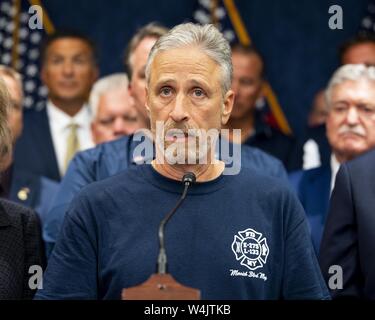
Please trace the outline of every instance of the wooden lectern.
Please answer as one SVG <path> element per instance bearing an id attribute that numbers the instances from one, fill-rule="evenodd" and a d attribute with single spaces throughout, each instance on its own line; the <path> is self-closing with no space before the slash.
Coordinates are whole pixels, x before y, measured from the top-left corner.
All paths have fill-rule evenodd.
<path id="1" fill-rule="evenodd" d="M 122 290 L 122 300 L 200 300 L 200 290 L 184 286 L 176 281 L 170 274 L 166 273 L 167 274 L 154 274 L 146 281 L 140 285 L 135 287 L 127 288 Z"/>

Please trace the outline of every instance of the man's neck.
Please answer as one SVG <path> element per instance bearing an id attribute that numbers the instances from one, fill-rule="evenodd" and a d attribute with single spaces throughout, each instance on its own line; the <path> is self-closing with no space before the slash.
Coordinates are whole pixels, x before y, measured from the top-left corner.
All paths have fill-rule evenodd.
<path id="1" fill-rule="evenodd" d="M 158 163 L 155 159 L 151 163 L 154 169 L 160 174 L 166 177 L 174 180 L 181 181 L 183 177 L 187 172 L 191 172 L 195 174 L 197 182 L 205 182 L 213 180 L 220 176 L 223 172 L 225 168 L 225 163 L 219 160 L 216 160 L 212 163 L 208 164 L 186 165 L 171 165 L 164 161 L 166 163 Z"/>
<path id="2" fill-rule="evenodd" d="M 86 101 L 82 99 L 70 100 L 69 101 L 51 97 L 49 97 L 54 106 L 70 116 L 70 117 L 74 117 L 82 108 Z"/>
<path id="3" fill-rule="evenodd" d="M 230 118 L 226 125 L 223 127 L 227 129 L 231 129 L 229 132 L 229 136 L 226 138 L 230 141 L 236 143 L 242 143 L 244 142 L 253 134 L 255 125 L 254 124 L 254 114 L 255 113 L 251 112 L 242 117 L 236 118 Z M 241 141 L 234 141 L 234 138 L 232 129 L 240 129 L 241 131 Z"/>
<path id="4" fill-rule="evenodd" d="M 351 155 L 345 154 L 338 152 L 332 151 L 334 152 L 332 152 L 338 163 L 341 164 L 345 162 L 349 161 L 355 158 L 355 155 Z"/>

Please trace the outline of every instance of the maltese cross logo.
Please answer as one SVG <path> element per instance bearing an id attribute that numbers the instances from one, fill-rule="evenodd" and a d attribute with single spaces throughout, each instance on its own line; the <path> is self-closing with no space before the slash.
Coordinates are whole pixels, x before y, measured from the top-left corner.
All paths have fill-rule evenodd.
<path id="1" fill-rule="evenodd" d="M 266 263 L 269 252 L 269 247 L 268 247 L 266 238 L 262 237 L 262 233 L 260 233 L 250 228 L 243 231 L 239 231 L 237 235 L 234 236 L 234 240 L 232 244 L 232 250 L 234 253 L 237 261 L 240 260 L 242 265 L 253 271 L 264 266 Z"/>

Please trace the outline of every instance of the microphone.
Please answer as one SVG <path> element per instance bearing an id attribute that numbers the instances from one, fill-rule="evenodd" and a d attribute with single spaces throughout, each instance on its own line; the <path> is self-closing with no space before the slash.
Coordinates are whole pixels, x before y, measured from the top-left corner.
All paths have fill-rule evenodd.
<path id="1" fill-rule="evenodd" d="M 167 223 L 183 202 L 187 194 L 188 188 L 196 181 L 196 177 L 194 173 L 188 172 L 183 176 L 182 181 L 184 185 L 184 189 L 181 197 L 174 208 L 169 212 L 161 222 L 159 226 L 158 234 L 159 240 L 159 252 L 158 256 L 157 265 L 158 274 L 167 274 L 167 256 L 165 247 L 164 234 L 164 230 Z"/>
<path id="2" fill-rule="evenodd" d="M 152 274 L 146 281 L 139 285 L 132 287 L 123 289 L 121 294 L 122 300 L 200 300 L 201 296 L 200 290 L 190 287 L 185 286 L 176 281 L 171 274 L 167 273 L 167 258 L 164 240 L 164 230 L 167 223 L 183 202 L 187 194 L 188 189 L 196 180 L 194 173 L 189 172 L 183 176 L 182 181 L 184 188 L 182 195 L 176 205 L 165 217 L 161 222 L 159 226 L 159 253 L 157 261 L 157 273 Z"/>

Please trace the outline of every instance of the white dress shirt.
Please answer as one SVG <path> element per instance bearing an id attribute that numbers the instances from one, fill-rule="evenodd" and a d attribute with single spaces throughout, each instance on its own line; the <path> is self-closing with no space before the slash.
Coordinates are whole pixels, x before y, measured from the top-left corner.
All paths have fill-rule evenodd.
<path id="1" fill-rule="evenodd" d="M 335 183 L 336 176 L 339 170 L 340 166 L 340 164 L 333 153 L 332 152 L 330 161 L 331 173 L 331 184 L 330 193 L 332 193 Z"/>
<path id="2" fill-rule="evenodd" d="M 306 170 L 316 168 L 320 166 L 321 166 L 321 162 L 318 143 L 312 139 L 310 139 L 304 144 L 303 149 L 303 170 Z"/>
<path id="3" fill-rule="evenodd" d="M 91 120 L 91 114 L 90 109 L 86 103 L 77 114 L 72 117 L 67 114 L 57 107 L 49 100 L 47 103 L 47 112 L 52 138 L 54 148 L 58 164 L 59 171 L 62 177 L 65 172 L 65 160 L 67 145 L 67 140 L 70 130 L 69 124 L 74 123 L 78 125 L 77 133 L 78 137 L 80 150 L 84 150 L 93 147 L 94 145 L 92 138 L 90 126 Z"/>

